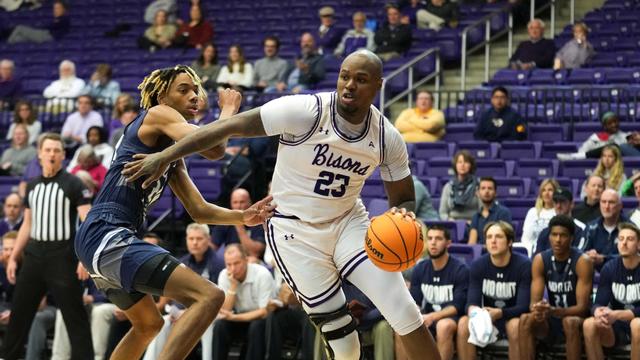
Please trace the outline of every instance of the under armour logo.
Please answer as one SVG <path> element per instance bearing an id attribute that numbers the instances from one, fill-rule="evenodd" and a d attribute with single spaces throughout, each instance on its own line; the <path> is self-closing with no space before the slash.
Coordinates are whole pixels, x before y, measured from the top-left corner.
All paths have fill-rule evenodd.
<path id="1" fill-rule="evenodd" d="M 287 240 L 292 239 L 293 241 L 294 237 L 294 234 L 290 234 L 288 235 L 284 235 L 284 239 Z"/>
<path id="2" fill-rule="evenodd" d="M 436 282 L 440 282 L 440 277 L 433 277 L 433 281 Z"/>
<path id="3" fill-rule="evenodd" d="M 501 279 L 505 277 L 504 276 L 502 273 L 498 273 L 497 276 L 497 278 Z"/>
<path id="4" fill-rule="evenodd" d="M 633 276 L 627 276 L 627 280 L 629 281 L 633 281 Z"/>
<path id="5" fill-rule="evenodd" d="M 329 130 L 327 129 L 323 129 L 323 127 L 320 127 L 319 129 L 319 133 L 323 133 L 323 131 L 325 135 L 328 135 Z"/>
<path id="6" fill-rule="evenodd" d="M 371 140 L 369 143 L 369 147 L 375 148 L 374 144 Z"/>

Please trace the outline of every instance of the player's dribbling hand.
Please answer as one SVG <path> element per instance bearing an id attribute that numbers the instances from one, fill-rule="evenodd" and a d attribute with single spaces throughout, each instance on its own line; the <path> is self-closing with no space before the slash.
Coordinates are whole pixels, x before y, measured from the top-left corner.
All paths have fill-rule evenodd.
<path id="1" fill-rule="evenodd" d="M 239 109 L 242 101 L 242 97 L 241 93 L 232 89 L 228 88 L 218 92 L 218 104 L 220 109 L 224 111 L 231 111 L 231 114 L 235 114 Z"/>
<path id="2" fill-rule="evenodd" d="M 404 217 L 408 217 L 412 219 L 412 220 L 416 220 L 416 216 L 414 212 L 412 211 L 408 211 L 404 208 L 402 208 L 392 207 L 389 211 L 392 215 L 399 214 L 403 216 Z"/>
<path id="3" fill-rule="evenodd" d="M 248 226 L 252 226 L 259 225 L 265 222 L 268 218 L 272 217 L 275 209 L 277 205 L 270 203 L 274 198 L 270 195 L 257 202 L 247 209 L 243 211 L 243 223 Z"/>
<path id="4" fill-rule="evenodd" d="M 121 173 L 125 177 L 128 182 L 132 182 L 143 176 L 148 175 L 141 187 L 145 189 L 159 179 L 164 173 L 168 165 L 169 164 L 165 164 L 160 153 L 154 153 L 152 154 L 137 154 L 133 155 L 133 161 L 127 162 L 124 167 Z"/>

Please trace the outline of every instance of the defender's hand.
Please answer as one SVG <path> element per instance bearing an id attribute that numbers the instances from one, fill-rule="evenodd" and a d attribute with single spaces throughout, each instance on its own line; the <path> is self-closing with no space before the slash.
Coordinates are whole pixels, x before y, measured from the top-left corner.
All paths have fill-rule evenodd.
<path id="1" fill-rule="evenodd" d="M 165 162 L 161 153 L 155 153 L 153 154 L 135 154 L 133 157 L 133 161 L 126 163 L 122 171 L 122 175 L 125 176 L 128 182 L 132 182 L 143 176 L 147 176 L 142 185 L 143 190 L 147 188 L 162 176 L 168 166 Z"/>
<path id="2" fill-rule="evenodd" d="M 221 110 L 233 110 L 231 114 L 235 114 L 239 109 L 242 101 L 242 97 L 241 93 L 235 90 L 228 88 L 218 92 L 218 105 Z"/>
<path id="3" fill-rule="evenodd" d="M 265 222 L 268 218 L 272 217 L 276 206 L 275 204 L 271 204 L 273 197 L 270 195 L 254 204 L 249 208 L 243 211 L 243 221 L 245 225 L 249 226 L 253 226 L 261 224 Z"/>

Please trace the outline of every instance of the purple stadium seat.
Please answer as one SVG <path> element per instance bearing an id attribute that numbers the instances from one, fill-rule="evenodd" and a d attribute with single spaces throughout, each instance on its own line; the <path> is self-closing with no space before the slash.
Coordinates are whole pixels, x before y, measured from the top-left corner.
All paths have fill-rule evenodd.
<path id="1" fill-rule="evenodd" d="M 527 178 L 519 178 L 493 177 L 496 181 L 497 185 L 497 196 L 499 199 L 511 197 L 527 197 L 530 193 L 531 179 Z"/>
<path id="2" fill-rule="evenodd" d="M 497 155 L 500 144 L 496 143 L 491 143 L 486 141 L 476 140 L 473 141 L 463 141 L 458 143 L 457 148 L 460 150 L 464 149 L 469 151 L 473 154 L 476 159 L 494 159 Z"/>
<path id="3" fill-rule="evenodd" d="M 629 178 L 635 174 L 636 173 L 640 171 L 640 157 L 625 157 L 624 160 L 624 168 L 627 178 Z"/>
<path id="4" fill-rule="evenodd" d="M 421 175 L 422 176 L 418 176 L 418 178 L 425 186 L 429 192 L 432 197 L 432 198 L 436 197 L 440 195 L 440 187 L 439 185 L 438 178 L 433 176 Z"/>
<path id="5" fill-rule="evenodd" d="M 541 158 L 556 159 L 558 153 L 572 153 L 577 152 L 578 148 L 578 144 L 573 142 L 558 142 L 556 143 L 543 143 L 542 146 Z"/>
<path id="6" fill-rule="evenodd" d="M 605 74 L 602 69 L 582 68 L 578 68 L 571 71 L 570 75 L 567 80 L 567 84 L 580 84 L 585 85 L 600 84 L 604 83 L 605 79 Z"/>
<path id="7" fill-rule="evenodd" d="M 458 105 L 453 107 L 449 107 L 444 110 L 445 117 L 449 123 L 465 122 L 474 122 L 475 119 L 479 110 L 477 106 L 470 104 L 465 105 Z M 471 126 L 471 139 L 473 139 L 473 132 L 474 126 Z M 454 125 L 459 125 L 458 123 Z"/>
<path id="8" fill-rule="evenodd" d="M 369 215 L 370 218 L 381 215 L 389 209 L 389 205 L 387 200 L 385 199 L 375 198 L 368 202 L 367 208 Z"/>
<path id="9" fill-rule="evenodd" d="M 453 175 L 452 162 L 451 158 L 448 157 L 444 158 L 433 158 L 428 161 L 426 165 L 426 169 L 425 170 L 424 175 L 434 177 L 450 177 Z"/>
<path id="10" fill-rule="evenodd" d="M 563 70 L 555 71 L 551 69 L 536 69 L 531 72 L 531 75 L 528 80 L 529 84 L 534 85 L 563 85 L 566 81 L 567 75 L 567 71 Z"/>
<path id="11" fill-rule="evenodd" d="M 167 187 L 161 196 L 158 200 L 149 211 L 149 218 L 154 219 L 158 218 L 162 215 L 167 211 L 169 211 L 167 218 L 171 218 L 172 215 L 177 219 L 181 218 L 185 213 L 185 209 L 177 198 L 172 194 L 171 190 Z"/>
<path id="12" fill-rule="evenodd" d="M 518 159 L 534 159 L 539 158 L 541 148 L 541 144 L 539 142 L 523 141 L 505 141 L 500 144 L 499 158 L 507 160 Z"/>
<path id="13" fill-rule="evenodd" d="M 503 160 L 492 160 L 485 159 L 483 160 L 476 160 L 477 169 L 475 174 L 478 176 L 504 177 L 512 175 L 508 172 L 507 163 Z"/>
<path id="14" fill-rule="evenodd" d="M 607 83 L 612 84 L 627 84 L 638 83 L 640 80 L 640 71 L 636 68 L 629 68 L 625 69 L 615 68 L 606 69 L 606 73 Z"/>
<path id="15" fill-rule="evenodd" d="M 528 81 L 530 74 L 529 70 L 520 70 L 502 69 L 498 70 L 490 81 L 490 85 L 526 85 Z"/>
<path id="16" fill-rule="evenodd" d="M 416 159 L 429 159 L 433 157 L 448 157 L 452 156 L 452 151 L 455 147 L 454 143 L 440 142 L 426 143 L 414 143 L 413 156 Z"/>
<path id="17" fill-rule="evenodd" d="M 565 126 L 561 124 L 544 124 L 534 123 L 529 125 L 529 140 L 533 141 L 548 142 L 562 141 L 565 140 Z"/>
<path id="18" fill-rule="evenodd" d="M 458 124 L 460 123 L 451 123 L 447 125 L 444 140 L 450 142 L 454 142 L 469 141 L 473 140 L 473 134 L 475 127 L 475 123 Z"/>
<path id="19" fill-rule="evenodd" d="M 501 204 L 508 208 L 511 211 L 513 220 L 524 220 L 529 209 L 535 205 L 535 198 L 508 198 L 501 200 Z"/>
<path id="20" fill-rule="evenodd" d="M 522 159 L 516 162 L 514 171 L 516 176 L 532 178 L 544 178 L 555 177 L 557 173 L 557 160 L 545 159 Z"/>
<path id="21" fill-rule="evenodd" d="M 386 198 L 386 193 L 384 189 L 384 185 L 382 179 L 374 179 L 370 178 L 366 180 L 366 181 L 361 192 L 361 196 L 366 197 L 382 197 Z"/>
<path id="22" fill-rule="evenodd" d="M 421 160 L 411 159 L 410 162 L 410 166 L 412 174 L 417 175 L 423 175 L 426 167 L 426 160 Z"/>
<path id="23" fill-rule="evenodd" d="M 482 245 L 473 245 L 453 243 L 449 246 L 448 251 L 451 256 L 463 261 L 469 266 L 473 261 L 481 256 Z"/>
<path id="24" fill-rule="evenodd" d="M 566 177 L 573 178 L 583 179 L 592 173 L 596 166 L 599 159 L 584 159 L 582 160 L 576 160 L 564 161 L 560 163 L 560 171 L 559 175 Z"/>
<path id="25" fill-rule="evenodd" d="M 600 122 L 583 122 L 574 124 L 573 134 L 572 138 L 574 142 L 583 142 L 588 138 L 594 133 L 599 132 L 603 130 L 602 123 Z"/>

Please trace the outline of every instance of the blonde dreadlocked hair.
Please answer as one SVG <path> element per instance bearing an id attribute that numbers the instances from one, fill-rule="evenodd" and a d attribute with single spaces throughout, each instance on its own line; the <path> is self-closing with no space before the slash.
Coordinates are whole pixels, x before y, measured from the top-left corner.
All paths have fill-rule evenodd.
<path id="1" fill-rule="evenodd" d="M 189 76 L 198 89 L 198 96 L 202 97 L 206 102 L 207 94 L 202 85 L 201 79 L 199 77 L 191 67 L 184 65 L 177 65 L 171 68 L 155 69 L 150 75 L 146 76 L 138 88 L 141 92 L 141 96 L 140 107 L 146 110 L 154 106 L 158 105 L 158 97 L 159 95 L 167 92 L 171 84 L 178 74 L 185 73 Z"/>

